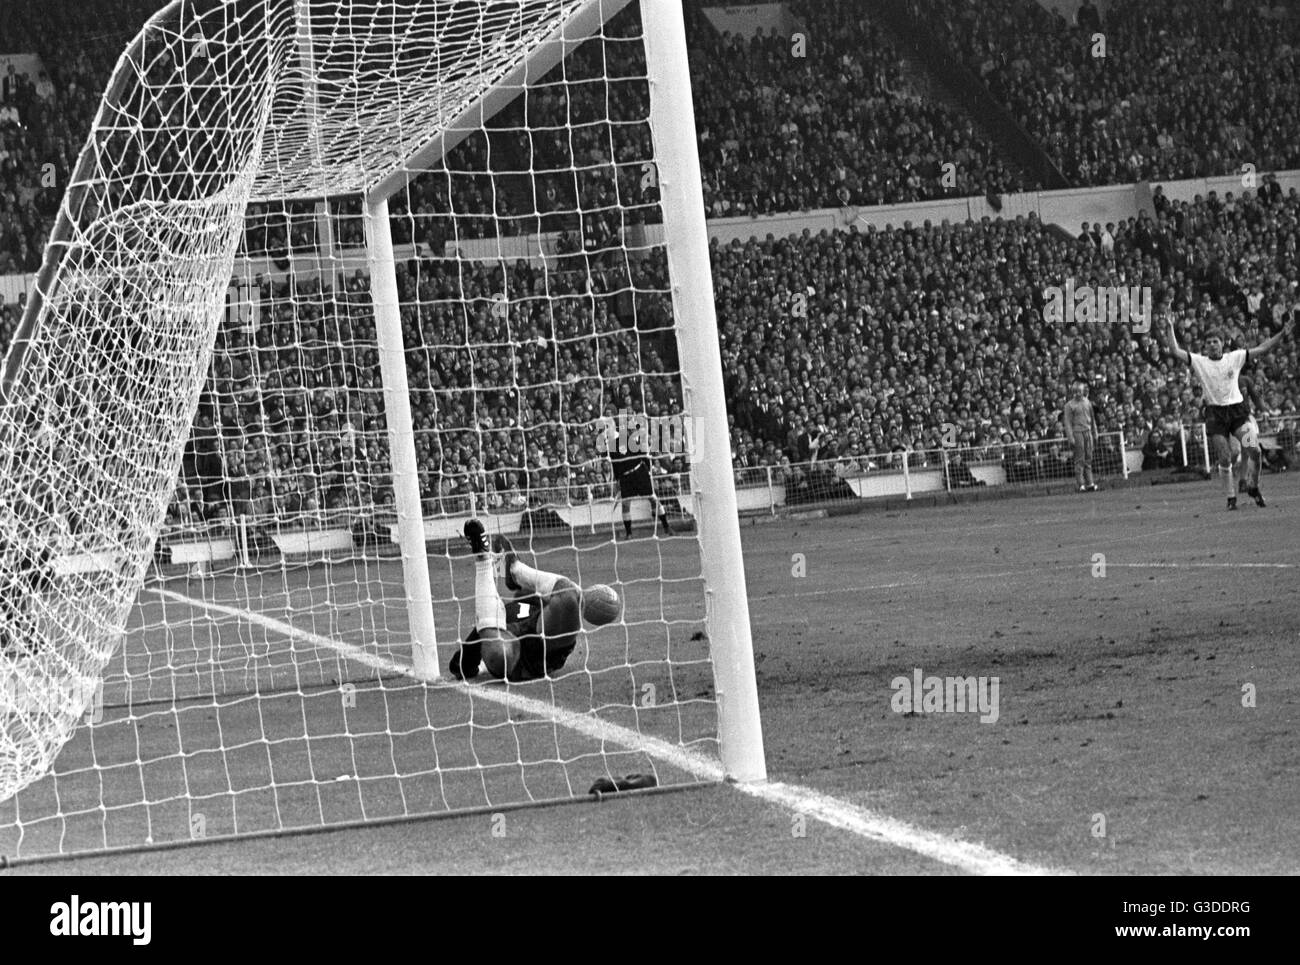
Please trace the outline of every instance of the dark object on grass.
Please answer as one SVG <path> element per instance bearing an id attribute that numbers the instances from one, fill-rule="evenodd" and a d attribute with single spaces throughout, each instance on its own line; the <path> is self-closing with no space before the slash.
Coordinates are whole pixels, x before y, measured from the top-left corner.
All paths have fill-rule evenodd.
<path id="1" fill-rule="evenodd" d="M 643 774 L 631 774 L 616 780 L 606 777 L 602 777 L 593 784 L 588 793 L 595 796 L 633 790 L 640 790 L 657 786 L 657 780 L 653 775 Z"/>

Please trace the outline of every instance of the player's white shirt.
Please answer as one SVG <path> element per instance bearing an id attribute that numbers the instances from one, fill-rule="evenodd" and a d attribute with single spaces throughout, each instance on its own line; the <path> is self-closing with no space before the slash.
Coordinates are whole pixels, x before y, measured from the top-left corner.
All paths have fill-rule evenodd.
<path id="1" fill-rule="evenodd" d="M 1238 404 L 1244 401 L 1238 383 L 1238 376 L 1247 359 L 1247 350 L 1239 349 L 1224 354 L 1219 360 L 1212 360 L 1205 356 L 1189 352 L 1190 364 L 1202 384 L 1206 403 L 1218 406 Z"/>

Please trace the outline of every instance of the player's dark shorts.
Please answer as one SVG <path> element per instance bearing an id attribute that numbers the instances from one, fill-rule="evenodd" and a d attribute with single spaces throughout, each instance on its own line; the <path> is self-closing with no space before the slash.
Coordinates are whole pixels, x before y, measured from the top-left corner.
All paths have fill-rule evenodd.
<path id="1" fill-rule="evenodd" d="M 1223 406 L 1205 405 L 1205 419 L 1207 436 L 1230 436 L 1247 423 L 1250 418 L 1249 404 L 1244 401 L 1239 403 Z"/>
<path id="2" fill-rule="evenodd" d="M 561 669 L 576 646 L 577 636 L 572 634 L 567 645 L 557 646 L 553 640 L 549 645 L 545 638 L 535 633 L 517 634 L 520 641 L 520 658 L 510 676 L 511 681 L 522 681 L 538 679 L 554 673 Z"/>
<path id="3" fill-rule="evenodd" d="M 520 656 L 508 678 L 514 683 L 542 678 L 561 669 L 576 646 L 578 635 L 574 633 L 549 640 L 537 631 L 542 609 L 538 598 L 534 596 L 506 601 L 507 621 L 506 629 L 518 639 L 520 644 Z M 480 639 L 475 628 L 465 639 L 468 644 Z M 521 618 L 517 617 L 521 603 L 528 606 L 528 616 Z"/>
<path id="4" fill-rule="evenodd" d="M 641 497 L 648 497 L 653 495 L 653 487 L 648 463 L 642 462 L 618 479 L 619 493 L 620 498 Z"/>

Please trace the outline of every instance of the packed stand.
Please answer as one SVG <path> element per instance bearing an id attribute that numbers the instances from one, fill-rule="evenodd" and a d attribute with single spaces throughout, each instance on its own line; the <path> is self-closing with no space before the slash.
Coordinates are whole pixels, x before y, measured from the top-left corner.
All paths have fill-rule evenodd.
<path id="1" fill-rule="evenodd" d="M 545 504 L 588 501 L 610 493 L 610 467 L 600 447 L 600 419 L 623 410 L 668 415 L 680 413 L 676 379 L 656 349 L 657 335 L 643 333 L 626 313 L 631 282 L 641 291 L 642 329 L 667 310 L 652 305 L 667 282 L 662 255 L 648 259 L 634 278 L 615 270 L 597 270 L 588 289 L 586 275 L 518 264 L 511 269 L 437 259 L 413 261 L 398 268 L 420 488 L 426 514 L 530 508 Z M 392 515 L 394 504 L 375 325 L 367 277 L 359 271 L 334 287 L 315 279 L 260 284 L 257 324 L 242 319 L 223 325 L 169 523 L 181 526 L 245 516 L 278 526 L 329 520 L 356 522 L 358 506 Z M 686 466 L 666 458 L 655 467 L 660 473 L 681 472 Z"/>
<path id="2" fill-rule="evenodd" d="M 1182 344 L 1195 347 L 1209 328 L 1226 328 L 1240 345 L 1253 345 L 1277 329 L 1299 304 L 1296 246 L 1300 199 L 1270 183 L 1259 193 L 1173 204 L 1157 194 L 1157 216 L 1087 229 L 1077 240 L 1064 240 L 1032 218 L 809 235 L 713 247 L 713 267 L 732 415 L 735 466 L 744 478 L 766 475 L 764 468 L 818 460 L 845 473 L 884 468 L 908 457 L 917 466 L 953 444 L 976 453 L 1005 445 L 1040 451 L 1034 443 L 1061 437 L 1060 413 L 1074 381 L 1087 382 L 1102 430 L 1123 430 L 1130 445 L 1141 447 L 1153 430 L 1175 439 L 1181 425 L 1200 421 L 1200 393 L 1185 370 L 1162 355 L 1156 337 L 1165 318 L 1173 318 Z M 1135 335 L 1125 328 L 1046 323 L 1043 289 L 1074 278 L 1077 285 L 1148 285 L 1156 305 L 1151 333 Z M 1291 341 L 1253 368 L 1269 415 L 1297 411 L 1296 342 Z"/>
<path id="3" fill-rule="evenodd" d="M 943 104 L 922 100 L 905 76 L 902 52 L 862 5 L 806 0 L 791 4 L 807 43 L 801 56 L 795 56 L 791 38 L 772 31 L 749 38 L 727 34 L 720 38 L 698 13 L 688 34 L 695 45 L 692 69 L 706 209 L 713 216 L 768 213 L 831 207 L 877 205 L 1025 190 L 1038 186 L 1024 182 L 964 115 Z M 948 185 L 943 165 L 954 164 Z"/>
<path id="4" fill-rule="evenodd" d="M 1073 24 L 1034 0 L 908 0 L 912 15 L 936 32 L 939 42 L 965 63 L 1045 150 L 1074 185 L 1093 185 L 1168 180 L 1241 173 L 1246 163 L 1261 171 L 1300 167 L 1300 75 L 1294 64 L 1300 44 L 1300 19 L 1294 7 L 1218 0 L 1153 0 L 1110 4 L 1104 16 L 1086 2 Z M 1097 33 L 1104 37 L 1104 57 L 1095 39 Z"/>

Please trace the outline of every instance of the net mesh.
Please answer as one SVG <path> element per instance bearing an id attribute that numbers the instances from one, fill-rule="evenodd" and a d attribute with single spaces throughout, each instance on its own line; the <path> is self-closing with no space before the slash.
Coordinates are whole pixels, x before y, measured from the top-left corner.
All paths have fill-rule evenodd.
<path id="1" fill-rule="evenodd" d="M 65 201 L 58 267 L 30 334 L 10 351 L 11 387 L 0 419 L 7 540 L 0 549 L 0 573 L 9 588 L 0 618 L 0 855 L 26 857 L 284 830 L 571 797 L 600 777 L 648 771 L 662 784 L 694 778 L 645 751 L 650 738 L 716 757 L 716 720 L 693 497 L 682 433 L 650 434 L 653 498 L 617 500 L 608 452 L 621 427 L 684 421 L 651 133 L 644 50 L 636 5 L 566 2 L 399 3 L 183 0 L 158 13 L 121 60 Z M 362 192 L 375 184 L 394 189 L 388 205 L 439 664 L 444 668 L 475 622 L 473 559 L 459 534 L 469 516 L 510 537 L 526 562 L 584 585 L 607 583 L 624 599 L 619 621 L 587 632 L 562 668 L 530 684 L 423 682 L 415 677 L 386 401 Z M 624 540 L 625 511 L 639 538 Z"/>

